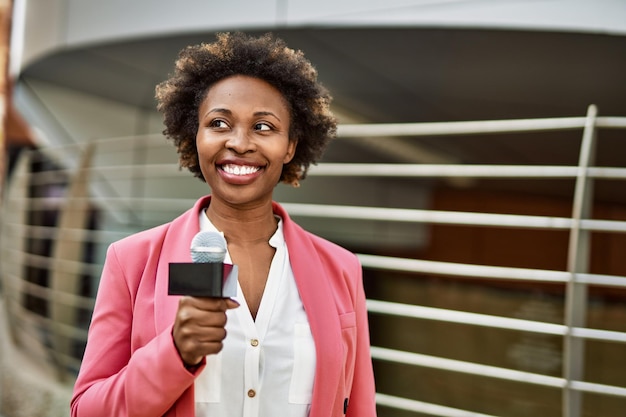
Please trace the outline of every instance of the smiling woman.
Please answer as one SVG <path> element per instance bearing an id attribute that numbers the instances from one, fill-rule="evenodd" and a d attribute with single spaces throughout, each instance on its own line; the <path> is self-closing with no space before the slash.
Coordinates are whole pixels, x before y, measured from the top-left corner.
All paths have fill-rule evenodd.
<path id="1" fill-rule="evenodd" d="M 258 38 L 237 34 L 220 34 L 215 43 L 186 47 L 180 54 L 174 75 L 157 87 L 158 109 L 164 113 L 165 133 L 175 143 L 181 164 L 209 186 L 212 194 L 199 199 L 192 208 L 173 221 L 113 243 L 108 250 L 81 369 L 75 385 L 72 406 L 72 417 L 103 415 L 128 416 L 208 416 L 371 417 L 376 415 L 373 371 L 369 347 L 369 333 L 361 266 L 355 254 L 302 229 L 272 197 L 276 184 L 282 181 L 296 186 L 305 178 L 309 165 L 318 161 L 336 129 L 336 122 L 329 110 L 330 94 L 317 82 L 317 73 L 301 52 L 296 52 L 269 34 Z M 190 262 L 189 244 L 201 230 L 222 233 L 228 246 L 224 261 L 238 266 L 237 296 L 231 298 L 168 296 L 168 264 Z M 154 395 L 144 395 L 148 388 Z"/>

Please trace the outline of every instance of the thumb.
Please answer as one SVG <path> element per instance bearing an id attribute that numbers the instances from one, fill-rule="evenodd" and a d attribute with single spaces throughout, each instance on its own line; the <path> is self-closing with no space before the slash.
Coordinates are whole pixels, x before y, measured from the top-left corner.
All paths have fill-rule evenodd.
<path id="1" fill-rule="evenodd" d="M 227 309 L 232 309 L 236 308 L 240 306 L 239 302 L 231 298 L 227 298 L 226 301 L 226 305 Z"/>

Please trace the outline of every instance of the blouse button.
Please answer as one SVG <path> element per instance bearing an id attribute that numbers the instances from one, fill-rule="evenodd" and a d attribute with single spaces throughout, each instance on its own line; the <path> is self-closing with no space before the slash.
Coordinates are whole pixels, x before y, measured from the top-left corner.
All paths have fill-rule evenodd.
<path id="1" fill-rule="evenodd" d="M 248 397 L 252 398 L 255 397 L 256 393 L 255 390 L 251 389 L 247 392 Z"/>
<path id="2" fill-rule="evenodd" d="M 250 344 L 252 345 L 250 346 L 256 347 L 260 344 L 259 343 L 258 339 L 251 339 Z"/>

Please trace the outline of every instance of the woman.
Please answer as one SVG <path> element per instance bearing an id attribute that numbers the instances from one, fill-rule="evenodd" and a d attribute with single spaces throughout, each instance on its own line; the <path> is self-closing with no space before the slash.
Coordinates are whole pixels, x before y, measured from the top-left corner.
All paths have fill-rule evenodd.
<path id="1" fill-rule="evenodd" d="M 353 254 L 300 228 L 272 198 L 274 187 L 281 181 L 297 186 L 311 164 L 318 160 L 337 127 L 329 110 L 330 96 L 317 81 L 316 71 L 302 55 L 268 34 L 257 39 L 241 34 L 219 34 L 215 43 L 186 47 L 177 59 L 175 75 L 157 87 L 158 109 L 164 114 L 165 132 L 177 147 L 181 164 L 210 186 L 211 193 L 170 223 L 133 235 L 109 246 L 92 320 L 87 346 L 71 404 L 72 416 L 188 416 L 209 417 L 233 416 L 296 417 L 375 416 L 374 383 L 369 347 L 368 327 L 360 264 Z M 189 244 L 200 230 L 220 231 L 228 242 L 226 262 L 238 265 L 238 296 L 233 299 L 167 296 L 169 262 L 190 262 Z"/>

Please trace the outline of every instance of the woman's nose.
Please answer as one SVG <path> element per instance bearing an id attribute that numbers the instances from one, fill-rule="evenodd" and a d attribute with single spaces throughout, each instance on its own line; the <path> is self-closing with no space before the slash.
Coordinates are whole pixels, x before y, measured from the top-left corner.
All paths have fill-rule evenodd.
<path id="1" fill-rule="evenodd" d="M 231 149 L 238 154 L 242 154 L 253 151 L 257 148 L 256 147 L 250 133 L 243 129 L 234 129 L 226 142 L 225 146 L 229 149 Z"/>

